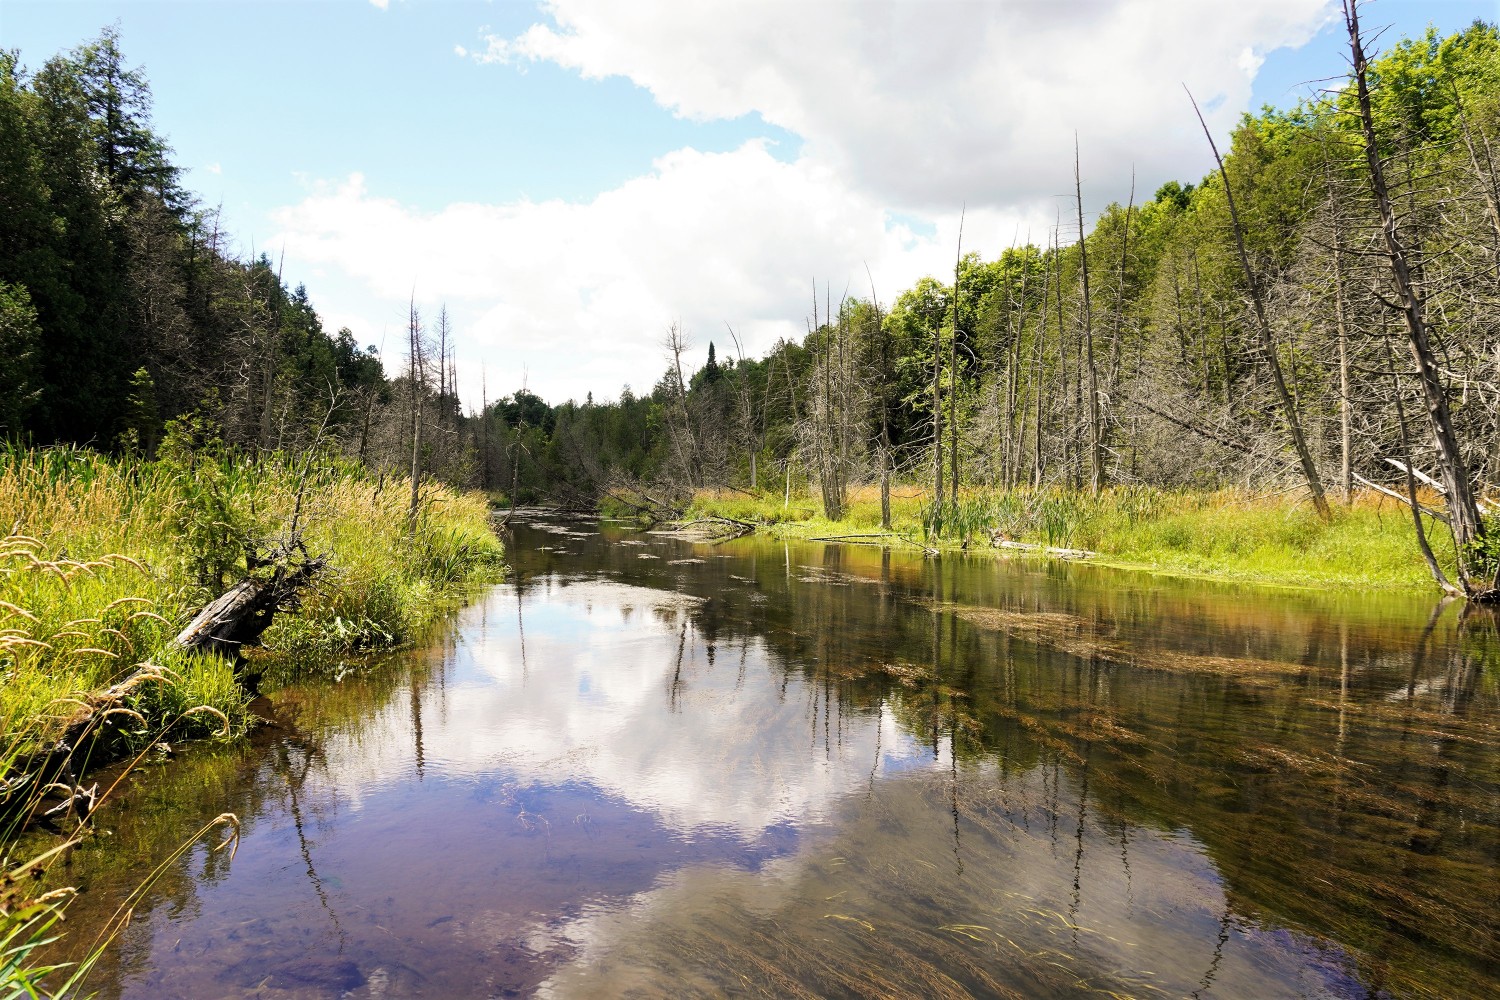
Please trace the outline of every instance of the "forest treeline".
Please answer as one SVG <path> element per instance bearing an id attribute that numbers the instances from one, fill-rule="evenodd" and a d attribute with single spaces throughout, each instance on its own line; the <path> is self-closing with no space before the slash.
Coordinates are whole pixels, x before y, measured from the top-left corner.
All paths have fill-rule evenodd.
<path id="1" fill-rule="evenodd" d="M 1218 169 L 1192 183 L 1173 181 L 1101 208 L 1076 178 L 1099 171 L 1081 134 L 1079 161 L 1056 164 L 1076 193 L 1052 228 L 989 259 L 955 246 L 955 269 L 900 291 L 878 288 L 865 276 L 809 279 L 808 334 L 747 358 L 732 331 L 691 331 L 710 342 L 707 364 L 691 371 L 689 330 L 664 330 L 665 373 L 648 391 L 552 405 L 523 389 L 462 413 L 446 313 L 424 318 L 413 306 L 402 370 L 389 373 L 349 329 L 328 334 L 301 287 L 288 289 L 272 256 L 238 257 L 214 210 L 194 204 L 151 121 L 148 82 L 122 59 L 115 29 L 30 73 L 9 53 L 0 63 L 0 424 L 10 437 L 152 451 L 167 419 L 195 410 L 234 445 L 257 449 L 294 448 L 323 430 L 366 464 L 431 474 L 516 498 L 592 509 L 605 499 L 671 508 L 702 487 L 815 491 L 836 520 L 852 486 L 913 480 L 950 501 L 962 487 L 1098 489 L 1132 483 L 1187 489 L 1298 487 L 1336 500 L 1369 483 L 1404 495 L 1420 473 L 1443 485 L 1455 464 L 1479 490 L 1496 479 L 1500 352 L 1500 33 L 1482 21 L 1457 34 L 1400 40 L 1345 83 L 1287 109 L 1266 108 L 1241 120 Z M 1431 364 L 1411 346 L 1414 309 Z M 1441 407 L 1453 433 L 1447 443 L 1431 428 Z M 1383 177 L 1372 184 L 1371 150 Z"/>
<path id="2" fill-rule="evenodd" d="M 1097 489 L 1131 483 L 1189 489 L 1298 487 L 1336 500 L 1375 486 L 1406 496 L 1409 485 L 1447 489 L 1451 466 L 1480 493 L 1497 478 L 1500 365 L 1500 40 L 1495 25 L 1477 22 L 1459 34 L 1400 40 L 1344 83 L 1294 105 L 1243 117 L 1217 169 L 1193 183 L 1172 182 L 1093 212 L 1075 162 L 1056 165 L 1076 192 L 1050 232 L 989 259 L 959 251 L 952 274 L 928 277 L 888 298 L 865 277 L 809 285 L 809 333 L 756 359 L 716 354 L 733 336 L 715 333 L 707 365 L 685 373 L 683 331 L 667 332 L 667 370 L 648 395 L 548 407 L 531 397 L 488 410 L 489 438 L 522 457 L 518 483 L 538 496 L 587 500 L 606 493 L 667 500 L 674 488 L 813 489 L 836 520 L 852 485 L 902 479 L 950 502 L 961 487 Z M 1479 519 L 1460 545 L 1486 545 Z M 506 457 L 495 484 L 516 472 Z M 1435 430 L 1439 407 L 1452 440 Z"/>
<path id="3" fill-rule="evenodd" d="M 374 348 L 361 344 L 350 330 L 326 332 L 302 285 L 289 289 L 270 255 L 239 256 L 214 207 L 204 207 L 183 187 L 169 147 L 152 125 L 150 84 L 122 55 L 117 28 L 106 28 L 98 39 L 29 72 L 15 52 L 0 52 L 0 435 L 30 444 L 83 443 L 102 449 L 154 451 L 168 420 L 196 411 L 230 443 L 268 451 L 305 444 L 326 421 L 357 449 L 378 431 L 380 415 L 395 399 Z"/>

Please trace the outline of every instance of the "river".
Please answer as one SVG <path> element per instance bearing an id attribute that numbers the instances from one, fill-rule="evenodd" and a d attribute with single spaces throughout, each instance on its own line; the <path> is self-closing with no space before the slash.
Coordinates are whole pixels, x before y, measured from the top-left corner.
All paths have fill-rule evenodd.
<path id="1" fill-rule="evenodd" d="M 273 723 L 239 746 L 195 749 L 137 773 L 65 874 L 84 891 L 69 910 L 67 946 L 77 951 L 160 860 L 218 812 L 238 813 L 243 834 L 234 857 L 200 843 L 167 869 L 87 982 L 102 998 L 647 997 L 1490 997 L 1500 995 L 1500 673 L 1495 619 L 1411 596 L 1280 591 L 1167 579 L 1067 563 L 749 539 L 714 545 L 590 522 L 539 517 L 514 529 L 511 580 L 476 597 L 424 648 L 271 696 Z"/>

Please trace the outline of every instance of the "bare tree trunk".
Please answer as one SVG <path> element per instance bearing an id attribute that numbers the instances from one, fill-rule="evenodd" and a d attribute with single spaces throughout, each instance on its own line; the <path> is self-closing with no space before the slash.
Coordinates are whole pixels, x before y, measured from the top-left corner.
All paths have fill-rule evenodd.
<path id="1" fill-rule="evenodd" d="M 1081 193 L 1081 185 L 1078 143 L 1075 132 L 1075 189 L 1079 236 L 1078 246 L 1080 255 L 1083 302 L 1082 307 L 1082 323 L 1089 390 L 1089 426 L 1091 478 L 1091 493 L 1097 496 L 1104 485 L 1103 445 L 1100 424 L 1100 398 L 1092 332 L 1090 287 Z"/>
<path id="2" fill-rule="evenodd" d="M 438 402 L 438 420 L 440 424 L 447 418 L 447 398 L 451 390 L 448 381 L 448 366 L 449 362 L 448 343 L 450 330 L 445 303 L 440 306 L 437 327 L 439 354 L 438 363 L 439 374 Z"/>
<path id="3" fill-rule="evenodd" d="M 276 276 L 276 286 L 268 301 L 268 307 L 274 311 L 274 321 L 271 327 L 265 360 L 265 375 L 258 441 L 259 449 L 266 452 L 270 447 L 274 390 L 279 359 L 281 324 L 282 320 L 281 295 L 282 266 L 284 262 L 284 247 Z"/>
<path id="4" fill-rule="evenodd" d="M 687 405 L 687 385 L 681 365 L 681 355 L 689 346 L 679 323 L 673 323 L 669 328 L 666 344 L 676 379 L 670 403 L 679 423 L 675 430 L 669 431 L 669 439 L 687 478 L 689 487 L 695 489 L 701 486 L 701 464 L 698 445 Z"/>
<path id="5" fill-rule="evenodd" d="M 953 309 L 952 332 L 950 339 L 949 420 L 951 480 L 950 490 L 952 503 L 956 505 L 958 501 L 959 479 L 959 424 L 956 411 L 958 397 L 957 386 L 958 367 L 957 362 L 957 350 L 960 328 L 960 273 L 962 257 L 962 233 L 965 210 L 961 210 L 961 214 L 957 245 L 953 294 Z"/>
<path id="6" fill-rule="evenodd" d="M 1408 502 L 1414 522 L 1415 534 L 1420 551 L 1435 581 L 1442 590 L 1460 597 L 1462 593 L 1446 578 L 1429 544 L 1421 518 L 1422 509 L 1418 501 L 1416 482 L 1413 472 L 1414 464 L 1407 421 L 1405 417 L 1401 386 L 1388 338 L 1383 336 L 1388 366 L 1390 370 L 1395 408 L 1401 437 Z"/>
<path id="7" fill-rule="evenodd" d="M 1135 175 L 1132 167 L 1132 179 L 1124 225 L 1117 277 L 1117 292 L 1113 309 L 1108 372 L 1105 382 L 1104 399 L 1112 402 L 1116 395 L 1121 378 L 1125 314 L 1127 298 L 1127 277 L 1135 188 Z M 1104 412 L 1102 416 L 1104 426 L 1101 432 L 1103 442 L 1101 453 L 1107 451 L 1113 439 L 1113 432 L 1116 422 L 1113 413 Z"/>
<path id="8" fill-rule="evenodd" d="M 943 488 L 941 402 L 940 398 L 942 358 L 940 324 L 928 318 L 933 327 L 933 372 L 931 388 L 932 402 L 934 498 L 934 517 L 940 509 L 943 502 Z"/>
<path id="9" fill-rule="evenodd" d="M 1005 451 L 1002 482 L 1007 491 L 1012 488 L 1016 479 L 1026 428 L 1026 409 L 1020 402 L 1019 368 L 1021 361 L 1021 341 L 1024 334 L 1027 272 L 1023 269 L 1019 303 L 1012 304 L 1018 318 L 1013 333 L 1007 359 L 1007 400 L 1004 414 L 1005 426 Z"/>
<path id="10" fill-rule="evenodd" d="M 1399 301 L 1393 304 L 1403 319 L 1427 408 L 1429 421 L 1448 501 L 1450 525 L 1454 535 L 1460 579 L 1471 596 L 1487 596 L 1494 593 L 1495 581 L 1482 583 L 1472 578 L 1485 532 L 1453 424 L 1444 388 L 1434 362 L 1424 301 L 1413 280 L 1411 264 L 1401 238 L 1399 225 L 1384 174 L 1374 123 L 1366 74 L 1367 64 L 1361 38 L 1356 5 L 1349 0 L 1344 0 L 1344 11 L 1351 52 L 1370 183 L 1380 216 L 1386 255 Z"/>
<path id="11" fill-rule="evenodd" d="M 422 431 L 422 399 L 425 388 L 425 377 L 420 320 L 413 296 L 409 308 L 409 365 L 411 400 L 411 492 L 408 519 L 414 530 L 419 510 L 420 498 Z"/>
<path id="12" fill-rule="evenodd" d="M 1048 302 L 1051 289 L 1052 270 L 1056 256 L 1056 235 L 1054 231 L 1044 270 L 1044 285 L 1040 303 L 1038 324 L 1035 338 L 1033 368 L 1033 378 L 1035 397 L 1035 437 L 1032 468 L 1033 487 L 1041 488 L 1044 470 L 1042 445 L 1043 425 L 1045 340 Z"/>
<path id="13" fill-rule="evenodd" d="M 1334 273 L 1334 297 L 1335 319 L 1338 349 L 1340 396 L 1340 483 L 1344 505 L 1352 505 L 1353 474 L 1352 469 L 1352 402 L 1350 396 L 1350 372 L 1348 354 L 1349 333 L 1345 301 L 1345 281 L 1343 267 L 1342 223 L 1330 159 L 1325 138 L 1323 142 L 1323 166 L 1331 229 Z"/>
<path id="14" fill-rule="evenodd" d="M 1249 261 L 1227 171 L 1196 101 L 1189 91 L 1189 96 L 1214 156 L 1224 185 L 1238 257 L 1248 285 L 1262 351 L 1266 358 L 1276 393 L 1317 512 L 1324 522 L 1330 522 L 1332 517 L 1318 473 L 1305 439 L 1298 415 L 1285 381 L 1267 317 L 1258 281 Z"/>
<path id="15" fill-rule="evenodd" d="M 1056 299 L 1058 326 L 1058 364 L 1060 396 L 1065 428 L 1069 423 L 1067 410 L 1072 401 L 1067 346 L 1067 333 L 1063 293 L 1063 275 L 1060 242 L 1061 232 L 1059 211 L 1054 247 L 1056 251 L 1057 265 Z M 1067 431 L 1060 435 L 1062 448 L 1060 478 L 1064 485 L 1072 474 L 1072 452 L 1073 432 Z M 1075 408 L 1073 418 L 1077 416 Z"/>
<path id="16" fill-rule="evenodd" d="M 890 343 L 884 325 L 884 320 L 873 280 L 867 266 L 871 289 L 871 302 L 875 313 L 876 335 L 879 347 L 880 386 L 877 404 L 879 409 L 880 423 L 879 453 L 878 457 L 882 530 L 891 531 L 890 485 L 892 460 L 892 449 L 889 421 L 890 367 Z"/>
<path id="17" fill-rule="evenodd" d="M 491 475 L 490 452 L 488 445 L 488 431 L 489 419 L 487 395 L 487 373 L 485 367 L 481 365 L 481 389 L 480 438 L 482 488 L 487 491 L 491 488 Z"/>

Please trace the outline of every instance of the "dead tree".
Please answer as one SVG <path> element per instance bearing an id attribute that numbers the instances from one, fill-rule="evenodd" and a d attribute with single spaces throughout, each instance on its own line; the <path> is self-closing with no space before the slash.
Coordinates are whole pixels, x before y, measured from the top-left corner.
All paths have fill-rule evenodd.
<path id="1" fill-rule="evenodd" d="M 1249 260 L 1228 174 L 1211 133 L 1194 98 L 1189 90 L 1188 95 L 1215 158 L 1225 191 L 1238 258 L 1249 290 L 1256 330 L 1288 432 L 1300 463 L 1317 512 L 1324 522 L 1331 521 L 1332 516 L 1317 469 L 1306 441 L 1296 407 L 1287 387 L 1266 313 L 1263 297 L 1257 276 Z"/>
<path id="2" fill-rule="evenodd" d="M 1458 573 L 1466 593 L 1472 598 L 1493 600 L 1496 596 L 1497 579 L 1481 580 L 1476 573 L 1484 568 L 1482 550 L 1486 534 L 1454 427 L 1446 391 L 1435 362 L 1425 300 L 1414 279 L 1412 261 L 1405 244 L 1382 164 L 1367 78 L 1367 62 L 1359 27 L 1357 5 L 1351 0 L 1344 0 L 1343 9 L 1349 41 L 1369 184 L 1379 214 L 1385 254 L 1397 300 L 1382 303 L 1401 315 L 1428 413 L 1429 424 L 1449 507 L 1449 521 L 1458 555 Z"/>
<path id="3" fill-rule="evenodd" d="M 413 293 L 409 308 L 408 334 L 409 338 L 409 370 L 411 401 L 411 463 L 410 468 L 411 490 L 408 517 L 409 525 L 415 530 L 420 502 L 422 428 L 422 399 L 425 392 L 425 367 L 423 353 L 422 332 L 419 313 L 415 305 Z"/>
<path id="4" fill-rule="evenodd" d="M 1089 390 L 1089 418 L 1088 427 L 1090 443 L 1091 491 L 1096 496 L 1104 485 L 1103 443 L 1100 428 L 1100 399 L 1092 331 L 1090 285 L 1082 203 L 1078 140 L 1075 132 L 1075 190 L 1079 235 L 1079 247 L 1082 286 L 1082 329 Z"/>
<path id="5" fill-rule="evenodd" d="M 878 454 L 881 515 L 881 530 L 891 531 L 891 518 L 890 491 L 893 460 L 893 449 L 890 425 L 891 370 L 892 366 L 890 338 L 885 326 L 872 275 L 866 267 L 871 289 L 871 302 L 874 313 L 875 335 L 878 347 L 877 363 L 879 374 L 877 404 L 879 420 Z"/>
<path id="6" fill-rule="evenodd" d="M 957 380 L 958 376 L 957 353 L 960 325 L 962 242 L 963 225 L 965 211 L 961 210 L 957 244 L 953 292 L 953 316 L 949 350 L 949 422 L 951 477 L 951 502 L 956 505 L 958 501 L 959 479 L 959 422 L 957 418 Z"/>

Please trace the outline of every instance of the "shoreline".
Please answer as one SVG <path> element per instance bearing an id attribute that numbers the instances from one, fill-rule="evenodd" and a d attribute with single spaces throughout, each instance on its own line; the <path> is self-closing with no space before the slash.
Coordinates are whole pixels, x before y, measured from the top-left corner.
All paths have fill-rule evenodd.
<path id="1" fill-rule="evenodd" d="M 921 548 L 938 555 L 959 554 L 1001 559 L 1054 560 L 1183 579 L 1299 590 L 1371 591 L 1441 596 L 1416 550 L 1407 509 L 1368 490 L 1350 504 L 1337 508 L 1332 522 L 1320 523 L 1309 505 L 1294 496 L 1250 497 L 1229 491 L 1198 493 L 1135 490 L 1109 491 L 1099 497 L 1024 491 L 976 492 L 959 500 L 969 508 L 960 527 L 939 536 L 923 529 L 919 496 L 903 495 L 899 514 L 893 493 L 891 532 L 880 529 L 878 505 L 872 505 L 866 489 L 858 492 L 841 520 L 832 521 L 816 515 L 815 497 L 765 498 L 698 492 L 683 519 L 724 517 L 753 524 L 755 535 L 795 541 Z M 1012 514 L 1012 508 L 1037 509 L 1052 504 L 1069 507 L 1075 516 L 1066 533 L 1043 534 L 1042 517 Z M 1440 537 L 1439 560 L 1451 563 L 1451 545 Z M 1009 532 L 996 525 L 997 513 L 1013 515 Z"/>

